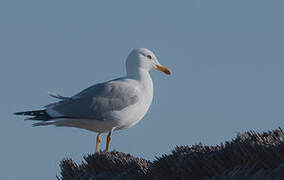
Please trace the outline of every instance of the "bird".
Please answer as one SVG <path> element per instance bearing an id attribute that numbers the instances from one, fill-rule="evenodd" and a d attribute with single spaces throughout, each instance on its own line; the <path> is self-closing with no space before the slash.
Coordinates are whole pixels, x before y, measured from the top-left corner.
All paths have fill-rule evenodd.
<path id="1" fill-rule="evenodd" d="M 35 126 L 39 126 L 54 125 L 60 127 L 73 127 L 88 130 L 97 133 L 96 142 L 96 147 L 95 152 L 99 152 L 99 148 L 101 141 L 101 137 L 102 133 L 108 133 L 107 138 L 105 152 L 108 152 L 110 148 L 110 143 L 112 139 L 112 135 L 114 131 L 126 129 L 131 127 L 138 123 L 146 114 L 152 102 L 153 96 L 153 81 L 148 71 L 154 70 L 158 70 L 170 76 L 172 70 L 160 64 L 153 52 L 145 48 L 138 48 L 132 50 L 126 59 L 126 75 L 122 77 L 105 82 L 93 85 L 78 93 L 71 97 L 67 97 L 54 93 L 49 93 L 50 96 L 58 99 L 58 101 L 47 105 L 43 109 L 37 110 L 19 112 L 13 113 L 16 115 L 30 116 L 24 120 L 29 120 L 38 121 L 32 125 Z"/>

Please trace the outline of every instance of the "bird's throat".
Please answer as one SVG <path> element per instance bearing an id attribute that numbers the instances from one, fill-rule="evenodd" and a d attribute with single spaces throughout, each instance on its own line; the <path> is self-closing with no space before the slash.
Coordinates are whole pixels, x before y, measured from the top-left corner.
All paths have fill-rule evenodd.
<path id="1" fill-rule="evenodd" d="M 127 73 L 127 77 L 135 80 L 138 81 L 141 86 L 141 88 L 144 93 L 147 97 L 147 102 L 148 100 L 150 104 L 152 102 L 153 94 L 153 82 L 151 77 L 148 71 L 141 68 L 139 68 L 132 71 L 128 71 Z"/>

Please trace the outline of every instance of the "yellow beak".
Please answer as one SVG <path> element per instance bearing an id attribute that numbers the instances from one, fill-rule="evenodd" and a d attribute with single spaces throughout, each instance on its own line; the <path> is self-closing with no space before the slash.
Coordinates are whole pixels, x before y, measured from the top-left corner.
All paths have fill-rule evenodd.
<path id="1" fill-rule="evenodd" d="M 164 74 L 170 75 L 171 73 L 170 69 L 167 68 L 167 67 L 160 65 L 156 65 L 156 69 L 160 71 L 166 73 Z"/>

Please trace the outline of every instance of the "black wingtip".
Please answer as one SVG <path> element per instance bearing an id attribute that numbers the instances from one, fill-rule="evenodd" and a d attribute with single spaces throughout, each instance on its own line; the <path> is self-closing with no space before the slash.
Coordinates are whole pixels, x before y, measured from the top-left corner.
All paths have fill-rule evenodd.
<path id="1" fill-rule="evenodd" d="M 17 112 L 13 113 L 13 115 L 22 115 L 24 113 L 22 112 Z"/>
<path id="2" fill-rule="evenodd" d="M 29 118 L 24 119 L 27 120 L 35 120 L 46 121 L 52 119 L 52 117 L 45 111 L 47 110 L 36 110 L 32 111 L 27 111 L 19 112 L 15 112 L 14 115 L 33 116 Z"/>

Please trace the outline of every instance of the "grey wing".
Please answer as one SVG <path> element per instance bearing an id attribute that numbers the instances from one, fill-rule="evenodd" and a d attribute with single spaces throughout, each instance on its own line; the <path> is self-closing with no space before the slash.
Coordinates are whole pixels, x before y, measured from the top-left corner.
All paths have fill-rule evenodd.
<path id="1" fill-rule="evenodd" d="M 119 82 L 113 81 L 103 83 L 92 86 L 84 90 L 78 94 L 69 99 L 67 99 L 51 105 L 50 108 L 60 114 L 64 117 L 72 118 L 104 120 L 103 114 L 109 111 L 118 111 L 123 109 L 130 105 L 135 104 L 138 100 L 138 96 L 135 88 L 126 83 Z"/>

